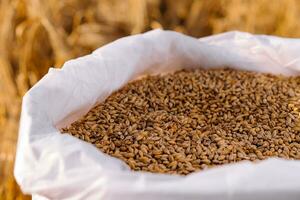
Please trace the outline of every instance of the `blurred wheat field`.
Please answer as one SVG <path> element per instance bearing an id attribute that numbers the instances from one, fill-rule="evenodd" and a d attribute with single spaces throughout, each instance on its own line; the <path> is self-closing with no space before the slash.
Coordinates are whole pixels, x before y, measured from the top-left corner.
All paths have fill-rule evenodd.
<path id="1" fill-rule="evenodd" d="M 90 53 L 93 50 L 120 37 L 144 32 L 156 28 L 169 29 L 199 37 L 231 30 L 239 30 L 262 34 L 271 34 L 289 37 L 300 37 L 300 5 L 298 0 L 184 0 L 82 0 L 50 0 L 46 1 L 38 0 L 0 0 L 0 199 L 29 199 L 30 197 L 23 196 L 15 182 L 12 174 L 20 111 L 21 98 L 26 92 L 31 87 L 47 72 L 49 67 L 60 67 L 66 60 Z"/>

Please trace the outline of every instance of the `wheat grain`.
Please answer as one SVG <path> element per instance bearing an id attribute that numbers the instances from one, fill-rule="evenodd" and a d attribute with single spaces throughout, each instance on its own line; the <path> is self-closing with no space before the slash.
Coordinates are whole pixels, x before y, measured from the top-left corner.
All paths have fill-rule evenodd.
<path id="1" fill-rule="evenodd" d="M 63 130 L 79 138 L 96 145 L 99 149 L 108 154 L 124 160 L 133 170 L 141 170 L 153 172 L 186 174 L 213 166 L 246 160 L 255 161 L 274 156 L 289 159 L 300 159 L 300 134 L 298 129 L 299 77 L 287 77 L 226 69 L 211 70 L 182 71 L 162 76 L 150 76 L 133 82 L 113 94 L 104 102 L 95 107 L 82 118 Z"/>

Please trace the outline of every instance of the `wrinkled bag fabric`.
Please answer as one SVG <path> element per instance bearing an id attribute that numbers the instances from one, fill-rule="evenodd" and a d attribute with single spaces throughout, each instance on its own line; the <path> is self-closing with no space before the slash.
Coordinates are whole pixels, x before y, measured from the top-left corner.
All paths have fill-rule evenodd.
<path id="1" fill-rule="evenodd" d="M 184 68 L 193 69 L 201 67 L 206 69 L 222 67 L 287 75 L 300 75 L 300 39 L 291 39 L 237 32 L 229 32 L 199 39 L 170 31 L 155 30 L 149 32 L 120 39 L 98 49 L 91 54 L 66 62 L 61 69 L 51 69 L 36 85 L 27 92 L 23 99 L 14 175 L 23 192 L 33 195 L 33 199 L 69 199 L 142 200 L 158 200 L 201 199 L 209 200 L 272 199 L 300 199 L 300 161 L 277 159 L 273 158 L 256 163 L 246 161 L 214 168 L 184 176 L 169 175 L 130 171 L 129 167 L 122 161 L 105 154 L 92 145 L 67 134 L 61 134 L 59 129 L 78 119 L 96 104 L 103 101 L 113 92 L 125 85 L 128 81 L 147 74 L 157 74 L 169 72 Z"/>

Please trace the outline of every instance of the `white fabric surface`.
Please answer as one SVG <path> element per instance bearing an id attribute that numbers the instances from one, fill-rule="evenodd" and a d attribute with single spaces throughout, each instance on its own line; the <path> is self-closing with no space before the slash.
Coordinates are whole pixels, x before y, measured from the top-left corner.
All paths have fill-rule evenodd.
<path id="1" fill-rule="evenodd" d="M 89 55 L 66 62 L 62 69 L 53 69 L 24 96 L 23 101 L 15 168 L 15 178 L 25 193 L 32 194 L 35 199 L 94 199 L 117 200 L 187 199 L 223 200 L 258 199 L 300 199 L 300 161 L 290 161 L 278 159 L 268 159 L 257 164 L 245 162 L 219 167 L 185 176 L 161 175 L 143 172 L 132 172 L 123 162 L 102 153 L 92 145 L 66 134 L 60 134 L 59 129 L 77 119 L 84 114 L 97 103 L 103 101 L 106 97 L 129 81 L 142 75 L 162 73 L 182 68 L 211 68 L 224 66 L 261 72 L 290 75 L 299 75 L 300 69 L 300 39 L 287 39 L 276 37 L 250 34 L 241 32 L 231 32 L 203 38 L 198 40 L 175 32 L 156 30 L 147 33 L 123 38 L 98 49 Z"/>

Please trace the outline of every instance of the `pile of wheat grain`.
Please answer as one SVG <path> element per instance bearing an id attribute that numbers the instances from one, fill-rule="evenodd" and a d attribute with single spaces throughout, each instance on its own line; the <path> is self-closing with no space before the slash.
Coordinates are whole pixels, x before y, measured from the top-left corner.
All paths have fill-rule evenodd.
<path id="1" fill-rule="evenodd" d="M 162 76 L 150 76 L 130 83 L 122 89 L 114 93 L 104 102 L 95 107 L 82 118 L 63 131 L 93 144 L 104 152 L 125 161 L 134 170 L 141 170 L 153 172 L 186 174 L 213 166 L 246 160 L 254 161 L 261 160 L 274 156 L 289 159 L 300 159 L 300 142 L 299 115 L 300 79 L 296 77 L 285 77 L 258 73 L 225 69 L 212 70 L 183 71 Z"/>

